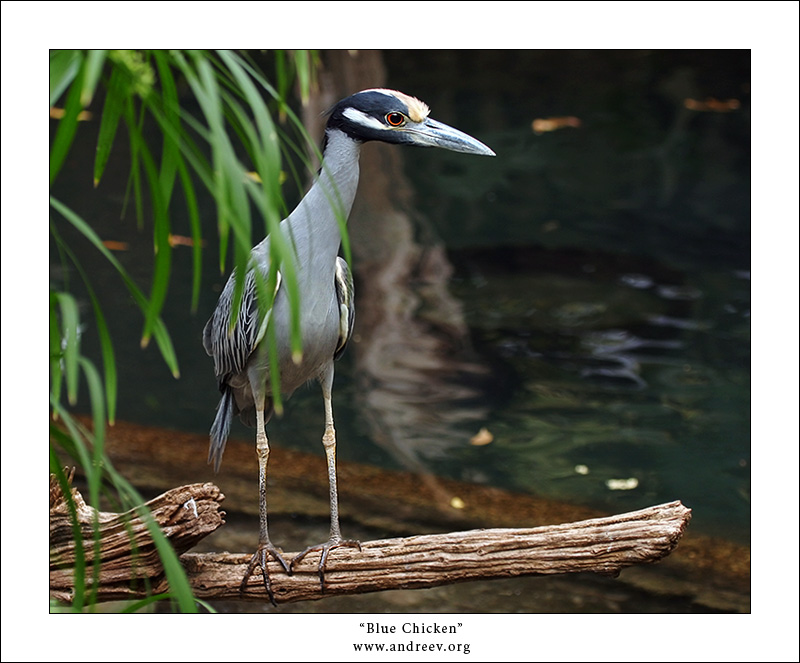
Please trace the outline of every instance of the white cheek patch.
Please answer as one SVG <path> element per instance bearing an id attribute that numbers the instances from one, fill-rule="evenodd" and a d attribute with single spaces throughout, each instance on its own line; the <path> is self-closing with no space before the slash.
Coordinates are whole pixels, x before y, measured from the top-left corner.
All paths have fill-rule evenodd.
<path id="1" fill-rule="evenodd" d="M 382 130 L 389 130 L 389 128 L 377 119 L 352 107 L 348 107 L 343 111 L 343 115 L 348 119 L 358 125 L 373 129 Z"/>

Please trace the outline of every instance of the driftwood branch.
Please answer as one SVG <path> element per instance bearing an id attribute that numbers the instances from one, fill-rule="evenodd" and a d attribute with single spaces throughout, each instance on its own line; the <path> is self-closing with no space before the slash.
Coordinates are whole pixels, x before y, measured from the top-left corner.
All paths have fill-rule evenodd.
<path id="1" fill-rule="evenodd" d="M 566 524 L 525 529 L 485 529 L 362 542 L 362 549 L 340 548 L 331 552 L 327 564 L 325 593 L 321 588 L 317 571 L 318 555 L 310 554 L 289 577 L 273 560 L 269 566 L 272 588 L 279 603 L 394 589 L 431 587 L 464 581 L 530 575 L 550 575 L 585 571 L 615 575 L 624 567 L 658 561 L 674 550 L 689 521 L 691 512 L 678 501 L 634 512 Z M 143 597 L 148 586 L 151 592 L 168 591 L 155 548 L 143 522 L 133 513 L 123 514 L 99 514 L 101 537 L 101 561 L 97 600 Z M 217 487 L 207 482 L 170 490 L 147 504 L 180 555 L 224 522 L 219 506 L 223 497 Z M 184 553 L 181 558 L 197 597 L 220 600 L 267 600 L 260 576 L 254 575 L 243 593 L 238 589 L 251 554 L 213 553 Z M 50 576 L 51 595 L 67 603 L 71 598 L 74 555 L 69 514 L 63 496 L 54 500 L 51 486 L 51 553 Z M 74 489 L 87 557 L 92 554 L 92 513 Z M 297 553 L 285 553 L 288 560 Z"/>
<path id="2" fill-rule="evenodd" d="M 92 577 L 91 561 L 94 556 L 94 523 L 96 518 L 100 544 L 100 568 L 97 599 L 103 601 L 125 598 L 140 598 L 146 595 L 148 586 L 156 591 L 168 591 L 159 556 L 144 520 L 133 510 L 122 514 L 97 512 L 85 503 L 80 493 L 72 488 L 71 497 L 81 534 L 84 557 L 87 561 L 87 577 Z M 224 523 L 224 512 L 220 511 L 219 504 L 224 498 L 218 487 L 211 483 L 188 485 L 168 491 L 145 504 L 179 556 L 193 546 Z M 50 475 L 50 596 L 65 603 L 71 602 L 74 589 L 73 568 L 77 559 L 69 501 L 65 498 L 55 477 Z"/>

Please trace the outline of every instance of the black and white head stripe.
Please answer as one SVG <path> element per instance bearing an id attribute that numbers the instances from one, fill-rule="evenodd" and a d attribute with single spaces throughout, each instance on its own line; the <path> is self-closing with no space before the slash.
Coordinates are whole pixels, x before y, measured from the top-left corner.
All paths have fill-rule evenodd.
<path id="1" fill-rule="evenodd" d="M 362 91 L 344 99 L 335 105 L 329 112 L 330 118 L 327 127 L 340 129 L 352 137 L 361 140 L 387 140 L 386 132 L 393 132 L 409 123 L 419 123 L 425 121 L 429 113 L 429 107 L 418 99 L 397 91 L 376 88 Z"/>

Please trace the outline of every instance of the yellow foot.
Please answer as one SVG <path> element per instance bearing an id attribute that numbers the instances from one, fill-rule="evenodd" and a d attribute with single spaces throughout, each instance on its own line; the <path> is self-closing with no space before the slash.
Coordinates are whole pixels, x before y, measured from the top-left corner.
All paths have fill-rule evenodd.
<path id="1" fill-rule="evenodd" d="M 286 563 L 281 554 L 270 542 L 266 544 L 260 544 L 258 549 L 253 555 L 249 563 L 240 586 L 240 593 L 244 591 L 250 578 L 256 567 L 260 567 L 264 586 L 270 601 L 273 605 L 278 607 L 271 586 L 267 562 L 267 555 L 271 555 L 284 569 L 291 576 L 291 566 Z"/>
<path id="2" fill-rule="evenodd" d="M 320 551 L 321 553 L 318 568 L 318 572 L 321 585 L 321 591 L 325 593 L 325 568 L 328 556 L 331 550 L 340 547 L 357 547 L 361 552 L 361 545 L 359 541 L 353 540 L 331 539 L 328 542 L 307 547 L 306 549 L 293 558 L 289 565 L 290 573 L 293 571 L 295 565 L 303 559 L 309 552 Z"/>

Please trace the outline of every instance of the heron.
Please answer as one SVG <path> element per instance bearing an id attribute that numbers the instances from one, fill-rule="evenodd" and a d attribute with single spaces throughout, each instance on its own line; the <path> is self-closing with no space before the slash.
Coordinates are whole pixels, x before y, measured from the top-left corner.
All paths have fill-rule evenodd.
<path id="1" fill-rule="evenodd" d="M 359 178 L 359 156 L 362 145 L 369 141 L 442 148 L 457 152 L 494 156 L 495 152 L 475 138 L 429 117 L 429 106 L 416 98 L 394 90 L 375 88 L 357 92 L 336 103 L 328 112 L 320 169 L 311 187 L 295 209 L 280 223 L 280 230 L 292 246 L 299 297 L 302 355 L 292 352 L 290 337 L 290 307 L 278 265 L 275 291 L 268 317 L 259 316 L 256 269 L 266 278 L 270 272 L 270 239 L 269 235 L 251 250 L 239 312 L 235 323 L 231 320 L 235 283 L 235 272 L 230 276 L 202 335 L 205 352 L 212 357 L 221 397 L 211 429 L 208 461 L 219 471 L 233 417 L 238 414 L 244 424 L 255 428 L 259 478 L 259 540 L 239 588 L 243 591 L 256 568 L 260 567 L 264 588 L 272 604 L 276 604 L 268 573 L 268 558 L 273 557 L 288 574 L 309 552 L 320 551 L 318 570 L 322 591 L 325 591 L 325 568 L 329 552 L 340 547 L 359 547 L 360 542 L 342 538 L 339 521 L 336 463 L 336 438 L 332 406 L 334 363 L 341 355 L 351 335 L 354 321 L 353 278 L 346 261 L 339 256 L 341 241 L 340 220 L 347 220 L 355 197 Z M 288 398 L 299 386 L 316 379 L 320 384 L 324 403 L 324 430 L 322 441 L 327 460 L 330 506 L 330 536 L 327 542 L 307 547 L 288 563 L 269 538 L 267 512 L 267 476 L 269 449 L 266 425 L 275 409 L 269 372 L 278 370 L 281 395 Z M 272 325 L 277 361 L 263 352 L 266 325 Z"/>

